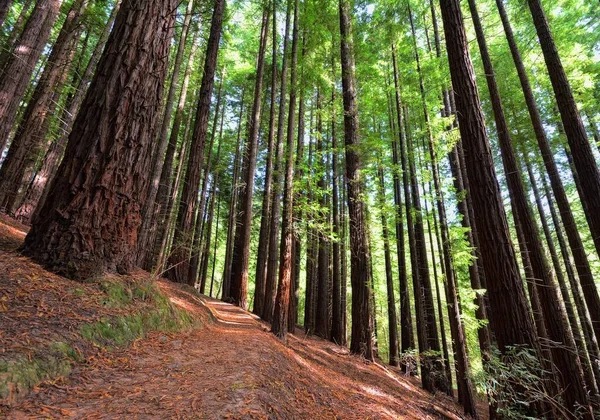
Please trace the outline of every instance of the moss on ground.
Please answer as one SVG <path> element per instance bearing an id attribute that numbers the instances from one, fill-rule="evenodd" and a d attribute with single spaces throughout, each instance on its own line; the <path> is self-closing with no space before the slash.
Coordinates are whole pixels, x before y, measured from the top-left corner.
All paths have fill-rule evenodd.
<path id="1" fill-rule="evenodd" d="M 149 281 L 137 282 L 111 281 L 107 280 L 101 283 L 101 290 L 105 293 L 100 302 L 107 307 L 123 310 L 131 306 L 132 312 L 117 316 L 104 318 L 96 322 L 80 326 L 78 336 L 99 347 L 111 348 L 125 345 L 154 331 L 171 332 L 201 328 L 200 322 L 185 311 L 175 307 L 165 295 L 161 293 L 157 286 Z M 24 356 L 14 359 L 4 360 L 0 359 L 0 403 L 13 404 L 22 396 L 27 394 L 34 386 L 45 380 L 68 375 L 71 371 L 74 364 L 82 361 L 86 358 L 72 344 L 61 341 L 55 341 L 46 348 L 38 349 L 33 356 Z"/>

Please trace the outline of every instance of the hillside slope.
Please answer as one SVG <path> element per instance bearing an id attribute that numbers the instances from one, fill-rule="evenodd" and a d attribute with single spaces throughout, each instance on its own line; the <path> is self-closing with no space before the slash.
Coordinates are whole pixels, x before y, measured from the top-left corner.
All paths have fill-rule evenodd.
<path id="1" fill-rule="evenodd" d="M 432 396 L 419 388 L 417 379 L 408 377 L 379 363 L 369 364 L 349 354 L 346 349 L 320 339 L 305 336 L 300 328 L 283 343 L 270 334 L 267 325 L 241 309 L 197 294 L 193 291 L 165 281 L 156 282 L 160 296 L 166 297 L 173 309 L 157 309 L 150 298 L 138 292 L 141 279 L 150 275 L 140 272 L 130 278 L 111 279 L 110 285 L 120 281 L 130 285 L 123 297 L 105 285 L 76 283 L 50 273 L 16 253 L 15 249 L 22 237 L 24 228 L 4 217 L 0 224 L 0 338 L 3 344 L 0 356 L 0 378 L 6 379 L 7 366 L 24 366 L 30 369 L 32 359 L 48 373 L 28 378 L 29 384 L 11 385 L 6 389 L 0 413 L 9 418 L 47 417 L 54 418 L 236 418 L 329 419 L 462 418 L 459 407 L 443 395 Z M 132 332 L 133 319 L 140 320 L 140 329 Z M 56 356 L 56 348 L 65 349 L 66 358 Z M 160 318 L 131 315 L 160 313 Z M 175 317 L 173 323 L 164 317 Z"/>

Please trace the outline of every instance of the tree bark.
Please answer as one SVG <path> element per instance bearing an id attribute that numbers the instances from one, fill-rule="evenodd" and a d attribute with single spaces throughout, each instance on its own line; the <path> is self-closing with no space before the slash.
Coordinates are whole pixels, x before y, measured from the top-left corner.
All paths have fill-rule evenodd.
<path id="1" fill-rule="evenodd" d="M 240 205 L 238 211 L 239 225 L 235 232 L 232 256 L 231 274 L 228 283 L 230 287 L 230 296 L 234 304 L 247 309 L 248 279 L 248 272 L 250 253 L 250 239 L 252 219 L 252 201 L 256 166 L 261 107 L 262 103 L 261 98 L 264 68 L 264 59 L 266 47 L 266 35 L 260 46 L 258 58 L 255 84 L 253 105 L 249 123 L 249 133 L 244 156 L 244 183 L 240 189 Z"/>
<path id="2" fill-rule="evenodd" d="M 28 188 L 24 198 L 15 213 L 15 217 L 27 224 L 35 218 L 36 210 L 42 207 L 47 195 L 48 188 L 55 176 L 64 152 L 74 120 L 80 108 L 108 38 L 116 17 L 120 4 L 120 0 L 114 6 L 108 21 L 103 30 L 88 62 L 74 94 L 68 98 L 60 119 L 59 136 L 53 141 L 44 157 L 41 167 L 36 176 Z"/>
<path id="3" fill-rule="evenodd" d="M 409 244 L 411 267 L 413 286 L 419 282 L 419 273 L 417 269 L 418 264 L 417 259 L 417 251 L 413 219 L 412 202 L 410 188 L 408 159 L 407 155 L 406 134 L 404 128 L 397 61 L 396 60 L 395 46 L 392 43 L 392 59 L 394 75 L 396 113 L 397 119 L 399 137 L 400 159 L 402 171 L 402 179 L 407 230 L 409 239 Z M 407 329 L 403 332 L 401 346 L 401 352 L 406 353 L 415 348 L 414 337 L 411 319 L 410 330 Z M 423 314 L 421 302 L 415 298 L 415 305 L 416 317 L 418 321 L 417 328 L 417 334 L 421 343 L 424 342 L 424 330 L 422 327 Z M 411 366 L 407 364 L 402 366 L 404 372 L 411 374 L 416 371 L 416 366 Z M 407 293 L 404 311 L 410 311 L 410 301 Z M 407 282 L 407 292 L 408 292 L 408 280 Z"/>
<path id="4" fill-rule="evenodd" d="M 269 224 L 268 254 L 266 276 L 264 304 L 262 318 L 268 322 L 272 321 L 273 314 L 277 290 L 279 257 L 278 246 L 280 243 L 280 231 L 281 197 L 282 190 L 281 179 L 281 168 L 283 164 L 284 154 L 284 146 L 283 139 L 285 127 L 285 110 L 287 91 L 288 56 L 291 13 L 291 9 L 292 3 L 288 0 L 284 35 L 283 56 L 279 102 L 277 134 L 275 151 L 276 155 L 273 170 L 273 189 L 271 197 L 270 219 Z"/>
<path id="5" fill-rule="evenodd" d="M 579 112 L 567 77 L 560 58 L 547 20 L 540 0 L 528 0 L 528 3 L 546 64 L 565 132 L 573 158 L 574 165 L 582 182 L 581 199 L 584 204 L 584 210 L 597 252 L 600 256 L 600 171 L 594 157 L 581 116 Z M 589 289 L 589 285 L 584 282 L 584 288 Z M 588 293 L 593 293 L 590 289 Z"/>
<path id="6" fill-rule="evenodd" d="M 2 75 L 0 77 L 0 156 L 4 151 L 6 146 L 17 115 L 18 108 L 34 70 L 49 37 L 53 25 L 59 13 L 62 0 L 38 0 L 23 30 L 15 44 L 4 66 Z"/>
<path id="7" fill-rule="evenodd" d="M 227 235 L 226 242 L 226 251 L 224 263 L 224 270 L 221 284 L 222 292 L 222 300 L 226 301 L 230 299 L 232 263 L 234 240 L 236 233 L 236 228 L 238 217 L 237 210 L 238 206 L 239 184 L 239 172 L 241 163 L 242 151 L 242 133 L 245 90 L 242 90 L 240 105 L 240 110 L 238 120 L 238 126 L 236 152 L 234 156 L 230 203 L 229 208 L 229 214 Z"/>
<path id="8" fill-rule="evenodd" d="M 253 306 L 253 314 L 262 315 L 264 306 L 268 255 L 269 249 L 271 209 L 272 184 L 273 176 L 273 163 L 275 132 L 276 95 L 277 91 L 276 83 L 277 77 L 277 26 L 276 3 L 272 2 L 273 22 L 272 62 L 271 75 L 271 84 L 270 107 L 266 165 L 261 214 L 261 222 L 260 226 L 255 279 L 255 290 Z M 264 36 L 267 36 L 269 24 L 269 14 L 268 7 L 265 7 L 263 14 L 263 28 Z"/>
<path id="9" fill-rule="evenodd" d="M 550 178 L 550 182 L 569 243 L 572 251 L 576 269 L 583 289 L 585 298 L 593 324 L 595 335 L 600 338 L 600 296 L 597 290 L 586 252 L 563 185 L 558 168 L 554 159 L 535 98 L 508 19 L 502 0 L 497 0 L 496 2 L 502 21 L 506 36 L 517 71 L 536 138 L 544 163 L 547 172 Z"/>
<path id="10" fill-rule="evenodd" d="M 136 247 L 142 201 L 148 184 L 149 147 L 155 134 L 155 126 L 167 65 L 166 58 L 168 53 L 174 18 L 171 13 L 176 1 L 131 1 L 124 4 L 119 13 L 105 51 L 98 66 L 98 70 L 75 122 L 59 172 L 63 175 L 53 181 L 46 201 L 25 240 L 24 253 L 56 272 L 75 279 L 89 279 L 107 272 L 128 273 L 135 265 L 134 251 Z"/>
<path id="11" fill-rule="evenodd" d="M 168 258 L 170 267 L 166 274 L 168 278 L 176 282 L 185 283 L 189 281 L 189 255 L 193 239 L 194 220 L 197 209 L 198 188 L 200 181 L 210 110 L 211 99 L 214 82 L 225 4 L 225 0 L 215 0 L 206 54 L 202 80 L 200 88 L 199 99 L 193 135 L 182 196 L 180 202 L 173 243 L 178 245 L 177 251 Z"/>
<path id="12" fill-rule="evenodd" d="M 62 26 L 61 30 L 49 56 L 43 72 L 31 99 L 28 103 L 0 171 L 0 212 L 13 213 L 14 208 L 25 173 L 33 168 L 42 148 L 46 143 L 46 136 L 50 126 L 50 120 L 55 111 L 57 102 L 52 100 L 56 92 L 60 92 L 66 80 L 72 61 L 74 49 L 72 42 L 80 36 L 79 19 L 87 4 L 84 0 L 76 0 L 72 5 Z"/>
<path id="13" fill-rule="evenodd" d="M 382 227 L 384 250 L 387 295 L 388 317 L 389 343 L 389 364 L 392 366 L 399 366 L 399 352 L 398 341 L 397 320 L 394 293 L 392 268 L 389 235 L 385 208 L 386 204 L 385 195 L 385 182 L 383 169 L 383 165 L 380 161 L 378 167 L 379 189 L 379 204 Z"/>
<path id="14" fill-rule="evenodd" d="M 548 264 L 531 208 L 527 199 L 520 170 L 518 166 L 494 73 L 485 38 L 474 0 L 469 0 L 469 4 L 488 85 L 509 193 L 523 236 L 523 245 L 527 252 L 534 278 L 527 281 L 533 281 L 538 295 L 548 337 L 552 361 L 560 373 L 553 379 L 565 401 L 567 408 L 573 412 L 578 405 L 586 407 L 590 416 L 589 401 L 585 388 L 585 383 L 579 358 L 572 356 L 577 352 L 572 333 L 568 327 L 568 322 L 563 303 L 558 293 L 554 277 Z"/>
<path id="15" fill-rule="evenodd" d="M 365 204 L 362 197 L 363 183 L 360 172 L 362 166 L 360 153 L 357 149 L 360 145 L 358 111 L 357 106 L 355 68 L 352 40 L 352 31 L 350 6 L 347 0 L 339 0 L 342 77 L 344 112 L 344 128 L 346 151 L 346 172 L 348 202 L 350 225 L 352 303 L 352 335 L 350 348 L 351 352 L 362 356 L 369 360 L 373 360 L 372 335 L 372 322 L 370 318 L 370 292 L 369 288 L 370 280 L 367 231 L 365 208 Z"/>
<path id="16" fill-rule="evenodd" d="M 459 1 L 455 0 L 440 0 L 451 78 L 456 97 L 456 106 L 460 132 L 465 151 L 466 165 L 477 231 L 480 241 L 482 262 L 485 269 L 490 308 L 496 315 L 489 320 L 500 351 L 505 354 L 511 346 L 523 345 L 532 348 L 539 354 L 536 335 L 527 304 L 523 283 L 520 277 L 515 253 L 511 243 L 506 216 L 494 168 L 492 156 L 477 88 Z"/>
<path id="17" fill-rule="evenodd" d="M 298 29 L 298 8 L 299 0 L 294 0 L 294 16 L 292 38 L 292 53 L 289 108 L 288 115 L 286 159 L 286 168 L 284 186 L 284 199 L 282 221 L 282 231 L 280 251 L 280 259 L 278 285 L 272 327 L 272 332 L 280 338 L 284 338 L 288 330 L 289 323 L 288 311 L 291 306 L 290 288 L 293 275 L 293 238 L 294 234 L 293 219 L 293 205 L 294 191 L 293 187 L 294 177 L 294 141 L 295 115 L 297 84 Z"/>
<path id="18" fill-rule="evenodd" d="M 156 226 L 153 222 L 156 218 L 156 210 L 160 211 L 159 207 L 155 206 L 164 164 L 173 164 L 167 161 L 168 156 L 165 156 L 165 152 L 168 146 L 169 140 L 168 133 L 171 122 L 177 89 L 187 41 L 191 20 L 194 0 L 188 0 L 187 6 L 180 35 L 169 88 L 166 100 L 165 109 L 161 126 L 156 141 L 156 151 L 151 166 L 152 176 L 145 205 L 142 214 L 142 224 L 139 231 L 138 252 L 138 265 L 149 267 L 151 266 L 144 263 L 149 250 L 153 249 L 154 240 L 156 232 L 155 228 Z M 177 14 L 177 8 L 172 12 Z"/>

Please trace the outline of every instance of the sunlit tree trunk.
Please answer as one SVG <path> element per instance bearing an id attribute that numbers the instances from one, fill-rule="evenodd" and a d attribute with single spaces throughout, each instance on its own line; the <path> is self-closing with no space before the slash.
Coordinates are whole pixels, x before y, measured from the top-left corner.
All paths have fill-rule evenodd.
<path id="1" fill-rule="evenodd" d="M 198 188 L 200 181 L 208 123 L 218 55 L 225 4 L 225 0 L 215 0 L 208 40 L 202 80 L 199 92 L 199 97 L 193 134 L 181 200 L 180 201 L 173 242 L 177 248 L 175 252 L 169 256 L 169 269 L 166 274 L 169 279 L 182 283 L 190 283 L 196 279 L 190 279 L 189 257 L 190 249 L 193 241 L 194 219 L 197 211 L 198 201 Z"/>
<path id="2" fill-rule="evenodd" d="M 125 273 L 134 268 L 137 231 L 141 223 L 140 214 L 144 193 L 148 185 L 149 149 L 153 138 L 164 80 L 167 72 L 167 59 L 174 20 L 171 13 L 176 1 L 150 1 L 132 0 L 124 3 L 116 19 L 114 28 L 98 66 L 98 70 L 75 122 L 59 172 L 64 175 L 53 180 L 48 198 L 25 240 L 24 253 L 58 273 L 77 279 L 90 279 L 107 271 Z M 138 107 L 130 107 L 130 103 L 145 104 Z"/>
<path id="3" fill-rule="evenodd" d="M 358 121 L 358 113 L 356 95 L 356 86 L 355 67 L 352 42 L 352 31 L 350 6 L 347 0 L 339 0 L 342 78 L 344 111 L 344 129 L 346 149 L 346 172 L 350 230 L 352 301 L 352 335 L 350 348 L 351 352 L 361 355 L 367 359 L 373 359 L 372 336 L 372 327 L 370 316 L 369 263 L 365 205 L 362 197 L 363 183 L 360 172 L 361 166 L 361 156 L 356 148 L 360 143 Z"/>

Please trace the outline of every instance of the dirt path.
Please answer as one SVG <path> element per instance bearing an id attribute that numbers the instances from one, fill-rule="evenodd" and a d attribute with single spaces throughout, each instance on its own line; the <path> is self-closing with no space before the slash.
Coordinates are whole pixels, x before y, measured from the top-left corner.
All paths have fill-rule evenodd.
<path id="1" fill-rule="evenodd" d="M 208 308 L 212 321 L 199 330 L 185 334 L 155 334 L 126 348 L 104 353 L 74 370 L 69 377 L 42 384 L 9 413 L 9 418 L 81 418 L 90 419 L 111 418 L 286 419 L 377 419 L 410 418 L 421 419 L 447 417 L 457 418 L 457 407 L 443 396 L 434 397 L 419 389 L 415 379 L 403 377 L 378 364 L 366 364 L 358 358 L 348 355 L 345 349 L 318 339 L 304 337 L 298 329 L 299 335 L 290 335 L 287 344 L 283 344 L 268 332 L 267 326 L 245 311 L 213 299 L 196 297 L 165 281 L 159 285 L 174 303 L 207 319 Z"/>

